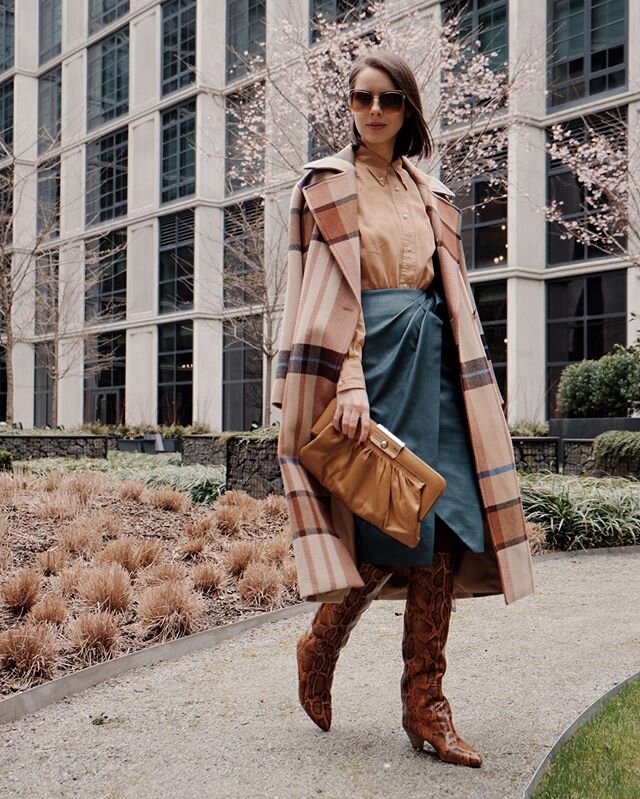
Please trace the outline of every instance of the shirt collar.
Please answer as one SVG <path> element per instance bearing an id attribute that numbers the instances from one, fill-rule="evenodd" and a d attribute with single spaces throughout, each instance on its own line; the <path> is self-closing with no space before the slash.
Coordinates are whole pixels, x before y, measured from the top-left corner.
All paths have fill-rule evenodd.
<path id="1" fill-rule="evenodd" d="M 355 154 L 355 162 L 356 166 L 360 164 L 365 166 L 380 185 L 385 185 L 390 171 L 394 170 L 405 189 L 407 189 L 406 178 L 403 174 L 402 161 L 401 155 L 391 163 L 367 147 L 361 141 Z"/>

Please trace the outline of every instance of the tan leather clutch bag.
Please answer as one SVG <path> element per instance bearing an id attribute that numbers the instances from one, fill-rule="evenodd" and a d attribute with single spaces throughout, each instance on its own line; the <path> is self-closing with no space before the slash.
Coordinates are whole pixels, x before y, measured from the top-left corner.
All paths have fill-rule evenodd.
<path id="1" fill-rule="evenodd" d="M 299 450 L 300 463 L 324 486 L 358 516 L 368 521 L 395 539 L 412 548 L 416 547 L 420 539 L 420 523 L 444 491 L 447 482 L 443 476 L 406 447 L 404 443 L 382 425 L 370 420 L 369 434 L 365 444 L 361 445 L 333 427 L 331 421 L 335 413 L 337 402 L 335 397 L 311 428 L 312 439 Z"/>

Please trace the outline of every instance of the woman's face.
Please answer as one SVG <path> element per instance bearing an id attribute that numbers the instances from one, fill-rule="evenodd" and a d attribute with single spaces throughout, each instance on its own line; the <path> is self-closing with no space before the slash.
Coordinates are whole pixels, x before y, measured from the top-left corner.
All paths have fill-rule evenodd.
<path id="1" fill-rule="evenodd" d="M 374 150 L 393 148 L 395 138 L 402 127 L 405 119 L 405 106 L 398 112 L 391 112 L 381 109 L 377 95 L 385 91 L 397 90 L 388 74 L 382 70 L 372 67 L 365 67 L 358 74 L 353 88 L 359 90 L 366 90 L 375 95 L 371 107 L 366 111 L 352 111 L 354 122 L 363 142 Z"/>

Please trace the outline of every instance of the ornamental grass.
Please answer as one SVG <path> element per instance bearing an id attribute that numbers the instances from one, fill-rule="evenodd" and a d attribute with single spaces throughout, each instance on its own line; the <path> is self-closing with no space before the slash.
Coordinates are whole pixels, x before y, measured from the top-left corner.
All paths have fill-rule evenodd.
<path id="1" fill-rule="evenodd" d="M 38 622 L 47 622 L 54 625 L 61 625 L 65 622 L 68 612 L 68 606 L 65 600 L 62 596 L 55 594 L 48 594 L 34 604 L 29 613 L 29 619 Z"/>
<path id="2" fill-rule="evenodd" d="M 202 598 L 186 581 L 167 581 L 157 585 L 144 589 L 140 596 L 137 609 L 140 622 L 146 638 L 156 642 L 166 641 L 190 634 L 198 630 L 204 619 L 204 606 Z"/>
<path id="3" fill-rule="evenodd" d="M 4 582 L 1 587 L 2 596 L 5 604 L 9 609 L 15 613 L 23 613 L 29 610 L 36 602 L 39 598 L 41 589 L 41 575 L 36 569 L 30 568 L 22 568 Z"/>
<path id="4" fill-rule="evenodd" d="M 10 679 L 17 681 L 18 687 L 26 687 L 50 680 L 56 676 L 60 646 L 56 634 L 51 625 L 44 623 L 29 623 L 6 630 L 0 634 L 0 669 L 4 671 Z"/>
<path id="5" fill-rule="evenodd" d="M 120 638 L 117 617 L 111 612 L 104 610 L 83 613 L 69 623 L 66 632 L 69 650 L 76 653 L 84 665 L 92 665 L 112 658 L 117 654 Z"/>
<path id="6" fill-rule="evenodd" d="M 111 563 L 110 565 L 90 567 L 81 573 L 78 580 L 77 591 L 79 597 L 85 606 L 117 612 L 127 610 L 132 600 L 132 588 L 131 581 L 128 571 L 118 563 Z"/>

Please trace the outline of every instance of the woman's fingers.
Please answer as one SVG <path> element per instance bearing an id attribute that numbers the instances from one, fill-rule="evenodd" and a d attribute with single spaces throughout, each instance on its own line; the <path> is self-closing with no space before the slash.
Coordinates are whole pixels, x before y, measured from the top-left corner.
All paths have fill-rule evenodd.
<path id="1" fill-rule="evenodd" d="M 364 443 L 368 435 L 369 427 L 369 407 L 366 389 L 355 389 L 346 390 L 339 393 L 336 410 L 332 422 L 335 429 L 352 439 L 356 438 L 358 425 L 360 422 L 360 433 L 358 437 L 359 443 Z"/>

